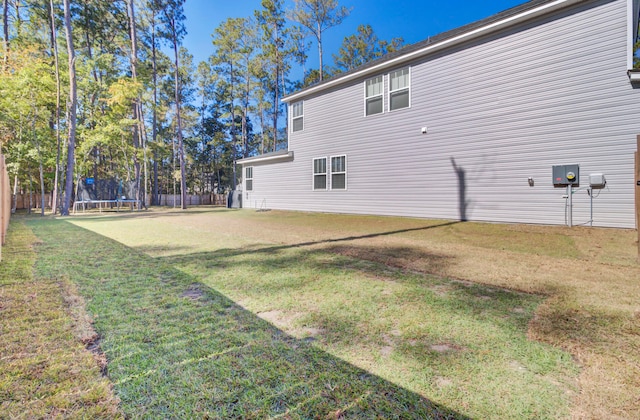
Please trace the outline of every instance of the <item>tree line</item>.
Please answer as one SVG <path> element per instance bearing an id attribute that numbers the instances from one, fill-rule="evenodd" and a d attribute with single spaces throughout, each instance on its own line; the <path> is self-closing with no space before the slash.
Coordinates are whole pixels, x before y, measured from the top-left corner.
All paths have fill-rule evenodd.
<path id="1" fill-rule="evenodd" d="M 44 214 L 44 193 L 52 193 L 53 209 L 67 215 L 78 185 L 83 181 L 116 180 L 135 184 L 138 199 L 157 205 L 161 194 L 181 194 L 184 208 L 186 194 L 220 193 L 236 188 L 240 173 L 236 173 L 236 160 L 287 148 L 287 111 L 280 101 L 284 95 L 354 68 L 402 47 L 403 39 L 379 40 L 370 25 L 360 25 L 356 33 L 345 37 L 331 67 L 324 64 L 323 32 L 341 24 L 351 11 L 332 0 L 261 0 L 261 8 L 243 18 L 228 18 L 212 31 L 212 56 L 199 64 L 182 44 L 187 30 L 183 0 L 1 0 L 3 33 L 0 66 L 0 140 L 15 192 L 40 192 L 42 198 L 41 209 Z M 318 69 L 305 68 L 315 43 L 319 60 Z M 302 80 L 291 79 L 292 70 L 302 68 Z M 208 13 L 216 13 L 213 5 Z"/>

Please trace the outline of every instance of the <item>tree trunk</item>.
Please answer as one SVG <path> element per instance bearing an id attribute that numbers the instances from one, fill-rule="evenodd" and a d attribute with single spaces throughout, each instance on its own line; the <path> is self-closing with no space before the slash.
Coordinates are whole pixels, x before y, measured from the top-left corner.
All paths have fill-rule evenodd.
<path id="1" fill-rule="evenodd" d="M 319 68 L 320 72 L 319 81 L 322 82 L 323 80 L 323 57 L 322 36 L 322 32 L 319 22 L 318 24 L 318 28 L 317 37 L 319 56 Z"/>
<path id="2" fill-rule="evenodd" d="M 18 181 L 18 176 L 17 173 L 14 177 L 13 197 L 13 202 L 12 206 L 11 213 L 15 213 L 17 208 L 17 201 Z"/>
<path id="3" fill-rule="evenodd" d="M 14 26 L 16 30 L 16 34 L 17 38 L 21 38 L 22 36 L 22 21 L 21 17 L 20 10 L 21 5 L 19 0 L 18 1 L 14 1 L 15 11 L 15 24 Z"/>
<path id="4" fill-rule="evenodd" d="M 29 189 L 28 195 L 29 197 L 29 203 L 27 211 L 28 214 L 32 214 L 31 213 L 33 206 L 33 194 L 32 181 L 31 168 L 29 167 L 28 166 L 27 171 L 29 175 L 28 181 Z"/>
<path id="5" fill-rule="evenodd" d="M 67 164 L 64 201 L 62 211 L 62 215 L 69 215 L 69 210 L 71 203 L 71 198 L 73 191 L 73 178 L 75 163 L 75 144 L 77 108 L 77 90 L 75 66 L 75 55 L 71 23 L 70 6 L 70 0 L 64 0 L 64 12 L 65 28 L 68 51 L 69 67 L 70 98 L 69 109 L 69 119 L 68 123 L 69 129 L 68 145 Z"/>
<path id="6" fill-rule="evenodd" d="M 233 173 L 233 178 L 232 183 L 233 191 L 235 191 L 237 186 L 236 161 L 237 157 L 236 149 L 235 116 L 235 107 L 233 102 L 234 94 L 234 86 L 233 79 L 234 81 L 233 70 L 233 65 L 234 64 L 230 63 L 230 87 L 231 109 L 231 128 L 230 132 L 232 139 L 233 167 L 232 169 Z"/>
<path id="7" fill-rule="evenodd" d="M 274 93 L 274 100 L 273 123 L 273 150 L 275 153 L 276 150 L 278 127 L 277 128 L 278 120 L 279 96 L 279 76 L 280 70 L 279 39 L 279 34 L 278 27 L 277 23 L 274 23 L 275 41 L 276 43 L 275 48 L 276 60 L 275 75 L 274 82 L 275 80 Z"/>
<path id="8" fill-rule="evenodd" d="M 40 190 L 41 192 L 41 216 L 45 216 L 45 192 L 44 175 L 43 160 L 40 151 L 39 143 L 38 143 L 39 165 Z"/>
<path id="9" fill-rule="evenodd" d="M 153 169 L 154 172 L 153 177 L 153 188 L 152 205 L 159 205 L 159 195 L 158 172 L 158 154 L 156 144 L 157 146 L 157 98 L 158 94 L 157 81 L 157 62 L 156 39 L 155 11 L 153 11 L 152 34 L 151 33 L 152 40 L 151 44 L 152 52 L 153 103 L 152 130 L 152 141 L 154 145 L 153 155 L 154 160 Z"/>
<path id="10" fill-rule="evenodd" d="M 247 71 L 245 81 L 245 94 L 242 119 L 242 130 L 243 152 L 243 158 L 248 157 L 248 134 L 247 119 L 249 103 L 250 89 L 250 75 L 247 67 Z"/>
<path id="11" fill-rule="evenodd" d="M 3 70 L 3 72 L 6 71 L 8 63 L 9 47 L 9 38 L 8 15 L 8 0 L 3 0 L 3 17 L 4 47 Z"/>
<path id="12" fill-rule="evenodd" d="M 138 200 L 138 211 L 142 202 L 141 175 L 141 167 L 137 151 L 141 147 L 142 141 L 142 131 L 141 100 L 139 96 L 135 99 L 133 106 L 133 117 L 136 123 L 133 128 L 133 144 L 136 151 L 133 156 L 135 172 L 136 200 Z M 131 64 L 132 79 L 137 82 L 137 38 L 135 14 L 134 0 L 127 0 L 130 30 L 131 50 L 130 64 Z"/>
<path id="13" fill-rule="evenodd" d="M 41 195 L 41 216 L 44 216 L 45 212 L 45 197 L 44 176 L 43 159 L 41 151 L 40 144 L 37 137 L 36 125 L 37 121 L 37 113 L 36 108 L 34 105 L 32 125 L 32 130 L 33 140 L 35 145 L 38 158 L 39 170 L 40 189 Z M 31 101 L 35 104 L 33 97 Z"/>
<path id="14" fill-rule="evenodd" d="M 60 124 L 61 96 L 61 86 L 58 51 L 56 32 L 54 7 L 53 0 L 50 0 L 51 35 L 51 47 L 53 52 L 55 68 L 56 88 L 56 109 L 55 113 L 56 121 L 56 162 L 52 195 L 52 208 L 53 214 L 57 214 L 58 208 L 59 177 L 60 169 L 61 147 Z"/>
<path id="15" fill-rule="evenodd" d="M 184 148 L 182 132 L 181 109 L 179 74 L 178 36 L 177 29 L 177 23 L 173 17 L 171 20 L 171 24 L 172 34 L 171 32 L 174 55 L 174 63 L 175 67 L 174 72 L 174 76 L 176 112 L 177 131 L 178 143 L 178 151 L 180 168 L 181 204 L 181 208 L 186 210 L 186 174 Z"/>

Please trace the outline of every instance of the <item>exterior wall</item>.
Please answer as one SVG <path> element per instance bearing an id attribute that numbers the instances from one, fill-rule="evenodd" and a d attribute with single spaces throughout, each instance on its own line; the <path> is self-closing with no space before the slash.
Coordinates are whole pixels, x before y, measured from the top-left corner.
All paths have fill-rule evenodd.
<path id="1" fill-rule="evenodd" d="M 296 154 L 292 162 L 253 164 L 253 191 L 245 191 L 244 207 L 388 215 L 503 222 L 565 224 L 565 190 L 552 187 L 552 165 L 580 163 L 580 186 L 588 186 L 589 173 L 604 172 L 609 186 L 594 195 L 594 226 L 634 227 L 634 154 L 640 122 L 635 113 L 640 103 L 640 90 L 633 89 L 627 76 L 627 0 L 591 1 L 428 56 L 411 64 L 411 108 L 389 112 L 387 89 L 385 85 L 385 113 L 364 117 L 364 79 L 304 99 L 304 131 L 291 134 L 289 148 Z M 348 162 L 346 191 L 312 191 L 312 159 L 346 154 Z M 574 193 L 574 225 L 589 222 L 589 196 L 584 190 Z M 533 177 L 534 186 L 529 186 L 528 177 Z M 421 127 L 429 127 L 425 135 Z"/>

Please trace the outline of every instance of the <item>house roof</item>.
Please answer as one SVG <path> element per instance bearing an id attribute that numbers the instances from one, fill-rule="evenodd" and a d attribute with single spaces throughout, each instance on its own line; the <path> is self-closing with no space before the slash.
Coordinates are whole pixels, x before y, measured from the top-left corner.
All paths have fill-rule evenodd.
<path id="1" fill-rule="evenodd" d="M 283 98 L 283 102 L 292 102 L 310 94 L 319 92 L 352 80 L 378 72 L 387 68 L 401 64 L 419 57 L 423 57 L 447 47 L 476 38 L 537 17 L 574 4 L 587 1 L 588 0 L 532 0 L 478 21 L 444 32 L 408 46 L 325 81 L 298 91 Z"/>
<path id="2" fill-rule="evenodd" d="M 258 163 L 279 161 L 293 159 L 293 151 L 283 150 L 279 150 L 281 151 L 272 152 L 252 157 L 244 158 L 237 161 L 238 164 L 245 164 Z"/>

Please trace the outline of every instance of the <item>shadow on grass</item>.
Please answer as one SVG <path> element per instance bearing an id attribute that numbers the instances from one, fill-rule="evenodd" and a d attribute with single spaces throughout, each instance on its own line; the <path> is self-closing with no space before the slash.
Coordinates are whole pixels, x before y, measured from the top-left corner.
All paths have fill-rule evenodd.
<path id="1" fill-rule="evenodd" d="M 429 271 L 445 271 L 447 265 L 452 263 L 452 257 L 408 247 L 378 247 L 354 244 L 344 245 L 330 245 L 339 239 L 312 243 L 330 243 L 325 247 L 308 249 L 303 252 L 294 249 L 303 245 L 267 247 L 254 246 L 237 250 L 229 249 L 207 252 L 161 257 L 162 261 L 172 266 L 187 268 L 191 272 L 205 274 L 220 270 L 234 288 L 231 276 L 242 277 L 234 282 L 241 283 L 238 287 L 250 294 L 257 294 L 275 299 L 283 295 L 294 296 L 318 285 L 318 277 L 327 275 L 342 279 L 348 276 L 347 272 L 353 271 L 383 283 L 389 281 L 407 286 L 397 298 L 409 304 L 418 300 L 428 301 L 443 313 L 453 308 L 453 314 L 489 323 L 526 335 L 533 310 L 543 299 L 539 296 L 458 280 L 452 280 L 430 275 Z M 332 337 L 332 341 L 367 340 L 357 325 L 349 325 L 355 321 L 348 313 L 344 315 L 346 321 L 341 323 L 339 314 L 333 314 L 331 319 L 315 322 L 321 325 L 323 331 Z M 413 261 L 420 261 L 420 271 L 413 271 L 406 266 Z M 272 277 L 273 272 L 283 272 L 281 281 Z M 240 273 L 225 275 L 229 269 L 238 269 Z M 293 271 L 302 266 L 302 274 Z M 248 272 L 252 279 L 243 277 Z"/>
<path id="2" fill-rule="evenodd" d="M 45 278 L 67 278 L 76 283 L 88 302 L 88 308 L 95 318 L 95 326 L 101 337 L 101 346 L 109 361 L 108 371 L 125 413 L 133 417 L 194 418 L 262 418 L 269 417 L 300 418 L 337 417 L 360 418 L 466 418 L 461 414 L 360 369 L 285 333 L 213 290 L 198 282 L 198 278 L 182 273 L 165 262 L 148 257 L 109 239 L 60 220 L 28 220 L 28 224 L 43 242 L 37 249 L 36 275 Z M 224 259 L 225 255 L 211 254 L 210 259 Z"/>
<path id="3" fill-rule="evenodd" d="M 202 257 L 206 259 L 210 255 L 212 260 L 217 260 L 221 256 L 227 258 L 256 253 L 271 254 L 293 249 L 323 245 L 327 245 L 344 242 L 366 239 L 370 239 L 404 233 L 420 231 L 425 231 L 449 226 L 461 223 L 463 222 L 454 221 L 419 227 L 403 229 L 359 235 L 355 235 L 337 238 L 333 238 L 290 244 L 268 246 L 260 245 L 251 245 L 238 248 L 227 248 L 214 251 L 175 256 L 170 259 L 170 263 L 184 263 Z M 152 252 L 154 249 L 150 247 L 139 247 L 138 250 L 144 252 Z"/>

